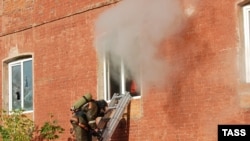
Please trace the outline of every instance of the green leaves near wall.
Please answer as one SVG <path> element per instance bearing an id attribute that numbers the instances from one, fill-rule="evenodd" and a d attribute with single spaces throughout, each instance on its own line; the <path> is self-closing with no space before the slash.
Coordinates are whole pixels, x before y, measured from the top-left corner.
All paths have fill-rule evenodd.
<path id="1" fill-rule="evenodd" d="M 34 121 L 27 117 L 27 115 L 23 114 L 24 110 L 15 110 L 9 113 L 5 111 L 2 111 L 0 115 L 0 136 L 2 140 L 3 141 L 24 141 L 35 140 L 39 139 L 39 141 L 44 140 L 50 141 L 53 140 L 58 139 L 60 136 L 64 131 L 64 130 L 58 123 L 56 119 L 55 121 L 53 114 L 50 114 L 50 120 L 45 122 L 44 123 L 39 129 L 38 126 L 35 126 Z M 33 137 L 34 132 L 37 135 L 35 139 L 33 138 L 34 136 Z"/>

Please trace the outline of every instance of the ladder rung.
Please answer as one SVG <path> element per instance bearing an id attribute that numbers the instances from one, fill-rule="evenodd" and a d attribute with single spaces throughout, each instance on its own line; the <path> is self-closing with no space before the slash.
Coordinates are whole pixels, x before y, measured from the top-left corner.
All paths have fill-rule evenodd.
<path id="1" fill-rule="evenodd" d="M 113 96 L 114 99 L 118 99 L 124 97 L 121 95 L 116 95 L 118 96 Z"/>
<path id="2" fill-rule="evenodd" d="M 115 109 L 118 107 L 114 106 L 112 107 L 108 107 L 107 111 L 108 110 Z"/>

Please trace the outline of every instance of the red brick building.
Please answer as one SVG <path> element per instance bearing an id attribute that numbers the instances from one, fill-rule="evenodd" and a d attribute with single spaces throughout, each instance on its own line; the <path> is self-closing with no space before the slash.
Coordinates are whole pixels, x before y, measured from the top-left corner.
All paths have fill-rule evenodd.
<path id="1" fill-rule="evenodd" d="M 0 90 L 2 98 L 1 102 L 2 109 L 11 110 L 18 108 L 24 108 L 38 126 L 48 120 L 48 114 L 52 113 L 66 131 L 59 140 L 65 141 L 70 137 L 69 130 L 70 126 L 69 119 L 71 115 L 69 109 L 76 100 L 89 91 L 96 98 L 109 100 L 113 92 L 120 92 L 131 91 L 133 98 L 125 116 L 126 120 L 121 122 L 113 136 L 112 140 L 147 141 L 213 141 L 217 140 L 217 124 L 250 124 L 250 81 L 249 22 L 250 0 L 242 0 L 213 1 L 209 0 L 182 0 L 178 1 L 172 0 L 147 1 L 137 0 L 65 0 L 61 1 L 55 0 L 0 0 L 0 57 L 2 64 L 0 70 L 1 85 Z"/>

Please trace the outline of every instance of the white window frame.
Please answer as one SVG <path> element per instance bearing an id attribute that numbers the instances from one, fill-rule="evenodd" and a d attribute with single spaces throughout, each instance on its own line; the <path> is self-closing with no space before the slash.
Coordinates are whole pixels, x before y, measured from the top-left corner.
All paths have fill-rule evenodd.
<path id="1" fill-rule="evenodd" d="M 12 62 L 8 64 L 8 69 L 9 79 L 8 83 L 9 81 L 9 91 L 8 89 L 9 93 L 9 111 L 11 112 L 13 110 L 12 107 L 12 83 L 11 85 L 12 81 L 12 71 L 11 67 L 18 65 L 22 66 L 21 67 L 21 86 L 23 86 L 23 63 L 27 61 L 32 61 L 32 65 L 33 63 L 33 59 L 31 58 L 25 58 L 27 59 L 22 59 L 15 61 Z M 24 104 L 23 93 L 24 89 L 23 91 L 23 87 L 21 87 L 21 98 L 20 96 L 21 104 L 21 108 L 24 108 Z M 33 105 L 32 104 L 33 109 L 28 111 L 24 111 L 24 113 L 28 113 L 33 112 L 34 108 L 34 102 L 32 98 L 33 103 L 32 101 Z M 33 97 L 34 97 L 34 93 L 32 92 Z M 33 74 L 33 71 L 32 72 Z"/>
<path id="2" fill-rule="evenodd" d="M 243 13 L 244 35 L 244 44 L 245 48 L 243 49 L 245 49 L 244 54 L 245 52 L 245 75 L 246 83 L 250 83 L 250 5 L 247 5 L 243 7 Z"/>
<path id="3" fill-rule="evenodd" d="M 111 96 L 110 91 L 111 93 L 110 86 L 110 71 L 108 57 L 105 53 L 104 56 L 103 61 L 104 83 L 104 99 L 108 101 L 111 100 L 112 97 L 109 96 Z M 126 92 L 126 83 L 125 74 L 126 76 L 125 72 L 124 63 L 121 59 L 120 71 L 121 73 L 120 77 L 121 75 L 120 82 L 120 92 L 121 94 L 125 94 Z M 141 93 L 140 91 L 140 96 L 134 96 L 131 98 L 136 99 L 141 98 Z"/>

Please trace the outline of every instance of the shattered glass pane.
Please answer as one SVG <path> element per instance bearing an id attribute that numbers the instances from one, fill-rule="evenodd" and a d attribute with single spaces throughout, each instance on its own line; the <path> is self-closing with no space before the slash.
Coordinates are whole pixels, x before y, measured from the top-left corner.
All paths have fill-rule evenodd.
<path id="1" fill-rule="evenodd" d="M 15 109 L 20 109 L 21 107 L 21 66 L 19 65 L 15 65 L 17 66 L 13 66 L 12 69 L 12 107 L 13 111 Z"/>

